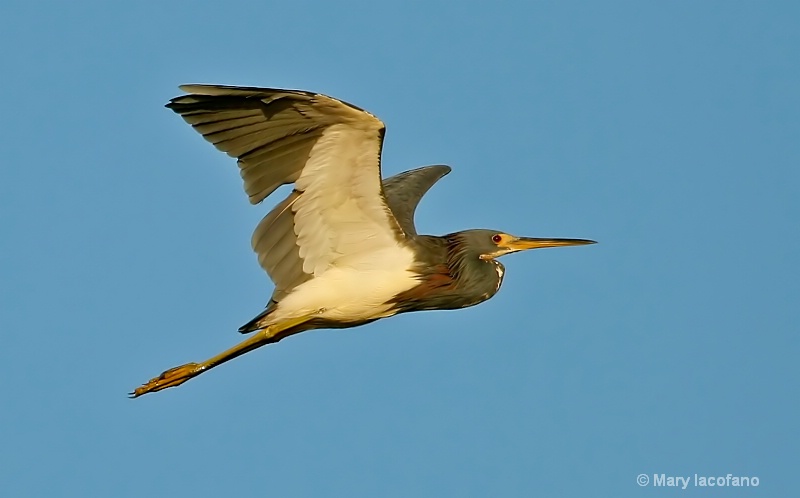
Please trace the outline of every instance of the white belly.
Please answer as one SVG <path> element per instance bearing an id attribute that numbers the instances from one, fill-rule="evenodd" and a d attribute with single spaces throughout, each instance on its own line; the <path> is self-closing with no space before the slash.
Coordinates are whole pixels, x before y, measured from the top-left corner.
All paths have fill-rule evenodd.
<path id="1" fill-rule="evenodd" d="M 396 247 L 353 258 L 348 261 L 329 268 L 323 273 L 300 285 L 290 292 L 277 306 L 276 310 L 270 315 L 270 321 L 275 323 L 291 318 L 296 318 L 316 313 L 319 318 L 346 321 L 368 320 L 387 317 L 395 313 L 387 303 L 398 294 L 412 288 L 418 284 L 415 273 L 409 271 L 413 261 L 413 253 L 407 248 Z"/>

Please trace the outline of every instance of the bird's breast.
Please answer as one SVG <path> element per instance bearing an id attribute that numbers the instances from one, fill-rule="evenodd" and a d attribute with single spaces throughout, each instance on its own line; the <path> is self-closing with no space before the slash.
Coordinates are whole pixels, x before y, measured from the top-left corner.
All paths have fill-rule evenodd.
<path id="1" fill-rule="evenodd" d="M 341 322 L 369 321 L 394 315 L 397 311 L 391 302 L 394 297 L 418 285 L 418 275 L 410 269 L 413 263 L 413 255 L 407 248 L 398 247 L 380 254 L 372 253 L 360 258 L 351 258 L 347 264 L 339 264 L 329 268 L 321 274 L 301 284 L 279 302 L 271 318 L 277 322 L 286 319 L 317 313 L 320 318 Z"/>

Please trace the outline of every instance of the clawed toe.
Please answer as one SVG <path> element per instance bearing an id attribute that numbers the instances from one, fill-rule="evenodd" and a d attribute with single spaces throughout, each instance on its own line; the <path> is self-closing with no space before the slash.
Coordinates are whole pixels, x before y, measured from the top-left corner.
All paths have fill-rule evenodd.
<path id="1" fill-rule="evenodd" d="M 203 371 L 205 367 L 196 363 L 190 363 L 167 370 L 157 377 L 152 379 L 129 394 L 130 398 L 135 398 L 147 393 L 159 391 L 168 388 L 180 385 Z"/>

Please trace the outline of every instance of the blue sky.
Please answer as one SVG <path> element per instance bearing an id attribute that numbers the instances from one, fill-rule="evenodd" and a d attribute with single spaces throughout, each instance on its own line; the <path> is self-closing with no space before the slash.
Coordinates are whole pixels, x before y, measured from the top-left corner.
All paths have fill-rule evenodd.
<path id="1" fill-rule="evenodd" d="M 246 2 L 8 2 L 0 8 L 0 63 L 3 67 L 0 190 L 0 376 L 4 384 L 0 423 L 0 480 L 7 496 L 434 496 L 655 496 L 669 491 L 636 485 L 637 474 L 758 476 L 758 488 L 723 490 L 726 496 L 787 496 L 795 492 L 798 436 L 798 284 L 800 124 L 800 9 L 795 2 L 398 2 L 328 3 Z M 270 205 L 249 206 L 234 161 L 217 152 L 163 105 L 182 83 L 214 83 L 299 88 L 334 95 L 372 111 L 387 123 L 384 174 L 441 162 L 455 169 L 424 198 L 416 219 L 420 232 L 438 234 L 478 226 L 524 235 L 593 238 L 600 245 L 509 255 L 504 286 L 492 301 L 463 311 L 408 314 L 355 329 L 309 332 L 244 356 L 180 387 L 131 401 L 125 393 L 166 368 L 210 356 L 241 340 L 235 329 L 261 311 L 273 288 L 249 249 L 250 233 Z M 706 497 L 716 490 L 689 486 L 686 494 Z"/>

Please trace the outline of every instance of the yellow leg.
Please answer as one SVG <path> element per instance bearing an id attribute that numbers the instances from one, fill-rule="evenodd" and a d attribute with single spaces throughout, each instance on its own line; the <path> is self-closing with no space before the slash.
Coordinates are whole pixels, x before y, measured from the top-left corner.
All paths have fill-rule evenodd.
<path id="1" fill-rule="evenodd" d="M 200 374 L 212 368 L 262 346 L 274 342 L 279 334 L 308 321 L 314 318 L 315 314 L 313 314 L 280 323 L 258 331 L 253 336 L 231 348 L 201 363 L 188 363 L 168 370 L 139 387 L 129 394 L 132 399 L 151 392 L 156 392 L 171 387 L 175 387 Z"/>

